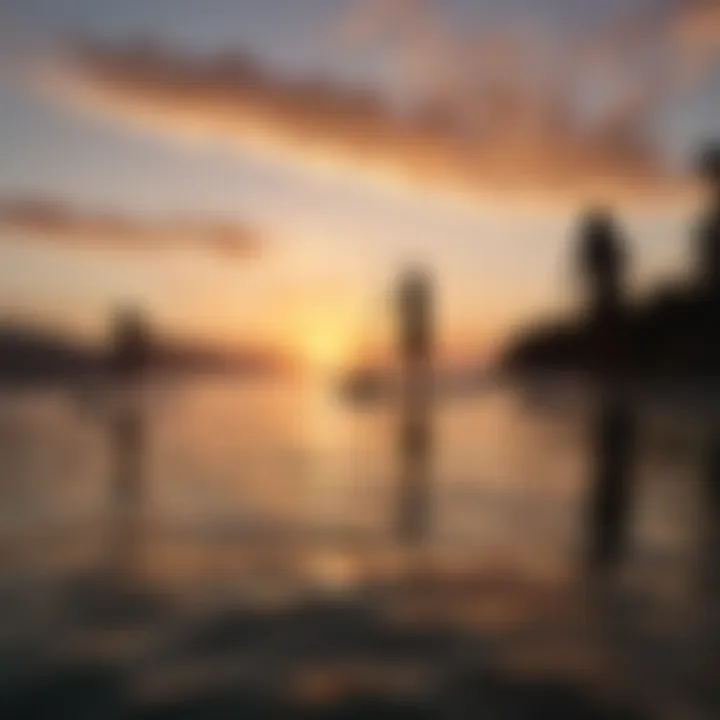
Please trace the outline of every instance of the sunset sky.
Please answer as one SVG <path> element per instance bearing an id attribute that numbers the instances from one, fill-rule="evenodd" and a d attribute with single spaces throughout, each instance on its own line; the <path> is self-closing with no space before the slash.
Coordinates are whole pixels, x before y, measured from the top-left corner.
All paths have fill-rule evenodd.
<path id="1" fill-rule="evenodd" d="M 513 328 L 564 306 L 574 297 L 570 259 L 574 226 L 583 207 L 599 202 L 615 207 L 631 244 L 635 288 L 684 272 L 690 260 L 688 232 L 697 214 L 697 187 L 692 175 L 693 158 L 704 141 L 720 135 L 720 2 L 653 0 L 366 0 L 0 0 L 0 303 L 6 314 L 22 313 L 91 334 L 101 331 L 109 309 L 120 302 L 140 303 L 165 330 L 222 343 L 280 347 L 319 364 L 349 362 L 387 335 L 387 291 L 397 270 L 410 261 L 430 265 L 438 287 L 443 354 L 448 358 L 489 357 Z"/>

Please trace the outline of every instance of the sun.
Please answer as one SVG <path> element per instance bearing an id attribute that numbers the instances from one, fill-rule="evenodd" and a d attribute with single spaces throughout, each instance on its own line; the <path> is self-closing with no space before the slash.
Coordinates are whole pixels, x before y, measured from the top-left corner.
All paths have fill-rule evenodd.
<path id="1" fill-rule="evenodd" d="M 300 341 L 301 345 L 300 354 L 309 367 L 315 370 L 326 372 L 339 370 L 348 360 L 350 342 L 347 331 L 343 327 L 327 325 L 318 325 L 314 327 L 308 327 Z"/>
<path id="2" fill-rule="evenodd" d="M 326 288 L 319 286 L 309 288 L 288 307 L 284 320 L 285 334 L 301 367 L 315 374 L 326 375 L 339 375 L 353 364 L 362 347 L 366 335 L 362 301 L 347 289 Z"/>

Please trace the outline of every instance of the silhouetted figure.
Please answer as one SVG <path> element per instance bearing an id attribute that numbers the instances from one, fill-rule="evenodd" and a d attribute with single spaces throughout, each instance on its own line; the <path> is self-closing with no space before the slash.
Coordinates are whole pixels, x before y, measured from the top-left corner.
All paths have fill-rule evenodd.
<path id="1" fill-rule="evenodd" d="M 400 280 L 398 291 L 400 350 L 403 366 L 401 420 L 399 438 L 399 450 L 401 467 L 399 532 L 402 539 L 414 543 L 422 540 L 427 533 L 430 510 L 430 467 L 432 448 L 431 414 L 432 410 L 432 370 L 431 365 L 432 343 L 432 294 L 431 281 L 422 270 L 413 269 L 406 272 Z"/>
<path id="2" fill-rule="evenodd" d="M 583 218 L 581 231 L 580 270 L 585 282 L 589 299 L 591 317 L 601 316 L 607 313 L 620 312 L 623 301 L 623 288 L 626 260 L 622 240 L 610 214 L 600 210 L 593 210 Z"/>
<path id="3" fill-rule="evenodd" d="M 708 196 L 708 207 L 699 225 L 697 241 L 698 282 L 699 300 L 700 306 L 690 324 L 700 328 L 702 332 L 697 332 L 694 344 L 684 343 L 694 347 L 699 360 L 698 364 L 704 381 L 720 382 L 720 339 L 717 332 L 720 321 L 720 146 L 712 146 L 704 152 L 701 162 L 701 173 L 707 184 Z"/>
<path id="4" fill-rule="evenodd" d="M 591 425 L 590 539 L 592 562 L 604 564 L 619 559 L 625 547 L 636 428 L 634 413 L 620 395 L 620 380 L 629 360 L 625 327 L 625 272 L 626 258 L 621 238 L 610 215 L 606 212 L 594 211 L 586 216 L 582 224 L 581 237 L 580 269 L 585 282 L 588 301 L 588 329 L 590 336 L 588 366 L 598 387 L 598 403 Z"/>
<path id="5" fill-rule="evenodd" d="M 595 374 L 603 376 L 615 375 L 621 371 L 628 360 L 624 335 L 625 305 L 625 275 L 626 257 L 622 239 L 611 216 L 605 211 L 593 210 L 583 218 L 581 227 L 579 268 L 587 300 L 587 324 L 590 335 L 588 369 Z"/>
<path id="6" fill-rule="evenodd" d="M 704 217 L 701 222 L 698 235 L 698 260 L 699 264 L 698 273 L 700 287 L 708 294 L 716 297 L 720 296 L 720 146 L 713 146 L 705 150 L 701 160 L 701 173 L 707 183 L 709 191 L 709 206 Z"/>

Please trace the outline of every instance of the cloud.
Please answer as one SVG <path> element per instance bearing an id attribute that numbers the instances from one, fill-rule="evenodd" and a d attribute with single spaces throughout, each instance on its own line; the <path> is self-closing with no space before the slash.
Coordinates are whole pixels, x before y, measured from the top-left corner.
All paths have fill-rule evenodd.
<path id="1" fill-rule="evenodd" d="M 616 73 L 641 68 L 645 74 L 642 78 L 635 76 L 635 82 L 649 82 L 669 95 L 675 90 L 687 88 L 688 84 L 698 84 L 706 80 L 720 59 L 720 2 L 716 0 L 654 0 L 638 11 L 630 11 L 608 24 L 592 38 L 585 38 L 585 45 L 595 53 L 595 59 L 602 58 L 604 62 L 614 62 Z"/>
<path id="2" fill-rule="evenodd" d="M 656 135 L 657 119 L 686 79 L 676 68 L 692 62 L 695 79 L 716 61 L 720 45 L 720 22 L 716 3 L 696 2 L 664 3 L 643 16 L 622 18 L 589 36 L 575 35 L 558 44 L 519 33 L 478 32 L 457 36 L 424 3 L 394 0 L 384 13 L 375 8 L 351 19 L 344 27 L 360 46 L 373 40 L 376 24 L 391 28 L 381 41 L 390 44 L 410 79 L 402 104 L 372 93 L 322 81 L 290 81 L 270 72 L 242 54 L 194 55 L 159 45 L 105 45 L 86 42 L 76 44 L 53 65 L 50 82 L 62 100 L 146 127 L 169 136 L 224 142 L 242 150 L 261 151 L 306 167 L 322 167 L 437 192 L 448 192 L 473 199 L 484 197 L 573 202 L 666 202 L 694 197 L 696 183 L 668 160 Z M 405 13 L 415 19 L 409 30 L 396 20 Z"/>
<path id="3" fill-rule="evenodd" d="M 260 250 L 262 243 L 258 233 L 244 225 L 188 218 L 151 222 L 113 213 L 89 212 L 61 202 L 38 197 L 0 199 L 0 227 L 28 235 L 38 240 L 63 246 L 133 252 L 168 251 L 184 248 L 201 249 L 226 258 L 247 258 L 253 256 Z"/>
<path id="4" fill-rule="evenodd" d="M 673 39 L 677 46 L 692 64 L 696 73 L 702 74 L 715 65 L 720 57 L 720 3 L 716 0 L 687 0 L 678 4 L 670 18 L 670 28 L 672 32 Z"/>
<path id="5" fill-rule="evenodd" d="M 720 51 L 720 4 L 715 0 L 684 0 L 670 4 L 668 16 L 677 33 L 677 38 L 682 42 L 695 47 L 699 44 L 711 43 Z"/>

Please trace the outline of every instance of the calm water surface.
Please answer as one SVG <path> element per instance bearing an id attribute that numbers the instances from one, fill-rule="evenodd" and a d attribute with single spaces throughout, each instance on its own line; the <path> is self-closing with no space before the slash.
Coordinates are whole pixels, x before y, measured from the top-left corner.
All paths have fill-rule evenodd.
<path id="1" fill-rule="evenodd" d="M 587 511 L 593 456 L 589 405 L 553 392 L 549 395 L 504 388 L 440 404 L 433 418 L 433 450 L 422 537 L 409 549 L 396 532 L 403 510 L 397 410 L 391 406 L 357 409 L 341 403 L 323 385 L 278 381 L 258 383 L 199 382 L 152 390 L 141 398 L 130 445 L 119 443 L 116 418 L 119 399 L 89 399 L 40 390 L 4 393 L 0 410 L 0 539 L 2 552 L 0 638 L 13 653 L 84 653 L 136 660 L 169 631 L 156 620 L 120 641 L 92 632 L 78 598 L 97 597 L 98 578 L 115 577 L 113 588 L 142 586 L 144 594 L 166 598 L 170 609 L 162 615 L 176 627 L 190 627 L 195 619 L 241 606 L 297 602 L 299 597 L 339 597 L 367 601 L 394 617 L 455 627 L 493 641 L 492 664 L 517 672 L 551 672 L 615 692 L 619 687 L 659 717 L 711 717 L 715 706 L 706 689 L 714 684 L 707 654 L 715 651 L 717 597 L 708 590 L 716 563 L 707 540 L 708 447 L 715 429 L 708 414 L 674 406 L 641 412 L 631 494 L 628 546 L 611 580 L 586 571 Z M 419 572 L 432 590 L 411 591 Z M 124 471 L 117 468 L 128 448 L 136 456 Z"/>

